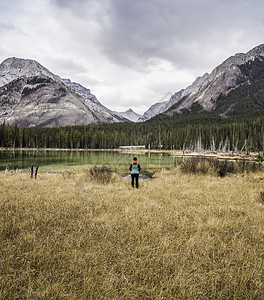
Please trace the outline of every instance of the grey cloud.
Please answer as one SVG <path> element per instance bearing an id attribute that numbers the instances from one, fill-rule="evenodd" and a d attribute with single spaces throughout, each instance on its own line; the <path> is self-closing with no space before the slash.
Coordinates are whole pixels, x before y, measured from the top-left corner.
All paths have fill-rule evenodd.
<path id="1" fill-rule="evenodd" d="M 86 85 L 90 88 L 90 87 L 94 87 L 100 83 L 99 81 L 92 77 L 90 70 L 87 68 L 82 64 L 78 62 L 78 60 L 67 58 L 58 58 L 46 57 L 46 63 L 50 70 L 60 76 L 69 78 L 73 81 L 77 81 Z"/>
<path id="2" fill-rule="evenodd" d="M 89 72 L 89 70 L 83 65 L 73 59 L 67 58 L 55 58 L 49 57 L 45 59 L 50 63 L 50 65 L 56 64 L 56 68 L 60 68 L 62 70 L 68 70 L 69 72 L 73 72 L 77 74 L 79 74 Z"/>
<path id="3" fill-rule="evenodd" d="M 0 31 L 14 31 L 16 30 L 15 26 L 11 23 L 4 23 L 0 22 Z"/>
<path id="4" fill-rule="evenodd" d="M 84 20 L 88 20 L 100 18 L 100 16 L 104 10 L 107 6 L 108 0 L 102 0 L 98 1 L 94 0 L 49 0 L 51 5 L 54 5 L 57 9 L 62 10 L 66 9 L 67 10 L 71 12 L 77 18 L 81 18 Z"/>
<path id="5" fill-rule="evenodd" d="M 164 59 L 174 63 L 176 67 L 181 68 L 185 67 L 194 68 L 193 61 L 196 60 L 196 64 L 201 62 L 197 60 L 208 51 L 218 47 L 232 47 L 234 38 L 237 32 L 243 32 L 241 39 L 246 37 L 247 33 L 252 31 L 257 21 L 263 23 L 260 13 L 256 11 L 253 2 L 245 1 L 229 1 L 203 0 L 199 1 L 193 0 L 186 0 L 182 1 L 168 0 L 163 1 L 157 0 L 136 0 L 132 1 L 126 0 L 111 0 L 111 8 L 108 12 L 107 24 L 101 24 L 101 33 L 98 37 L 98 42 L 101 46 L 102 51 L 112 60 L 116 63 L 136 68 L 136 69 L 145 68 L 152 62 L 152 59 Z M 250 19 L 246 17 L 250 13 L 252 14 Z M 254 22 L 253 15 L 257 17 Z M 261 5 L 262 11 L 263 13 L 263 5 Z"/>
<path id="6" fill-rule="evenodd" d="M 182 0 L 178 1 L 172 0 L 103 0 L 99 1 L 91 0 L 50 0 L 58 10 L 66 9 L 70 12 L 77 23 L 80 19 L 87 20 L 87 24 L 83 23 L 84 27 L 78 30 L 67 27 L 67 30 L 72 31 L 73 38 L 78 42 L 82 36 L 87 36 L 82 42 L 87 44 L 91 43 L 100 47 L 100 51 L 116 64 L 142 71 L 148 72 L 157 60 L 166 60 L 174 64 L 177 69 L 187 68 L 191 69 L 204 67 L 205 61 L 208 67 L 213 65 L 219 53 L 218 48 L 226 48 L 221 50 L 222 55 L 220 59 L 224 59 L 234 51 L 238 44 L 247 39 L 248 44 L 250 40 L 249 33 L 256 28 L 257 23 L 260 29 L 263 24 L 263 5 L 260 0 L 251 1 L 223 0 Z M 89 31 L 89 22 L 96 24 L 96 33 L 92 37 Z M 254 46 L 254 37 L 251 44 Z M 256 9 L 259 5 L 260 9 Z"/>
<path id="7" fill-rule="evenodd" d="M 3 36 L 3 34 L 8 35 L 17 35 L 15 34 L 22 36 L 27 36 L 29 35 L 20 28 L 16 26 L 12 23 L 0 23 L 0 32 Z"/>

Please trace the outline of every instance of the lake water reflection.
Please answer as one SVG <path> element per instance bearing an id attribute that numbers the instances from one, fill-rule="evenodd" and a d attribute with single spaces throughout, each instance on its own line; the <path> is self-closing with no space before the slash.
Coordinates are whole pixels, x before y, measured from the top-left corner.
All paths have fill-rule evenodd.
<path id="1" fill-rule="evenodd" d="M 39 151 L 27 150 L 14 151 L 8 150 L 0 150 L 0 170 L 5 170 L 8 163 L 11 169 L 15 170 L 18 169 L 28 169 L 32 164 L 35 166 L 39 165 L 40 169 L 49 172 L 59 171 L 76 168 L 90 168 L 94 166 L 102 166 L 104 165 L 121 174 L 129 173 L 128 168 L 134 156 L 137 156 L 138 160 L 141 165 L 143 174 L 151 173 L 162 168 L 169 168 L 173 166 L 173 160 L 172 156 L 161 154 L 148 153 L 146 154 L 123 153 L 112 151 L 59 151 L 43 150 Z"/>

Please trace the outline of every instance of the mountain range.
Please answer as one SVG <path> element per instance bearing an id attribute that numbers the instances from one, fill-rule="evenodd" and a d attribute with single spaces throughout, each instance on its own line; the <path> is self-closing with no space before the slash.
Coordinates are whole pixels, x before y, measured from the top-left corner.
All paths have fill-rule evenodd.
<path id="1" fill-rule="evenodd" d="M 139 116 L 130 109 L 126 112 L 121 113 L 112 111 L 101 104 L 97 99 L 95 95 L 91 94 L 90 90 L 77 83 L 73 82 L 69 79 L 63 79 L 54 74 L 34 60 L 17 58 L 13 57 L 7 59 L 0 64 L 0 122 L 21 127 L 30 127 L 34 126 L 49 127 L 76 125 L 133 121 L 137 120 Z"/>
<path id="2" fill-rule="evenodd" d="M 197 112 L 202 112 L 208 115 L 214 114 L 222 118 L 228 118 L 232 116 L 244 114 L 242 110 L 247 106 L 247 110 L 252 112 L 259 113 L 264 109 L 264 92 L 262 88 L 262 80 L 264 76 L 264 43 L 245 53 L 238 53 L 230 57 L 217 67 L 209 74 L 207 73 L 202 76 L 197 78 L 190 86 L 177 92 L 167 101 L 152 105 L 144 115 L 140 117 L 140 121 L 145 121 L 163 112 L 163 116 L 176 117 L 181 117 L 184 113 L 197 114 Z M 253 101 L 255 96 L 259 101 Z"/>
<path id="3" fill-rule="evenodd" d="M 158 115 L 164 118 L 179 118 L 185 114 L 194 115 L 201 114 L 209 116 L 213 115 L 223 119 L 227 119 L 236 116 L 249 115 L 256 116 L 264 113 L 264 43 L 245 53 L 238 53 L 230 57 L 214 69 L 210 74 L 206 73 L 198 78 L 188 87 L 173 94 L 168 92 L 162 100 L 152 105 L 141 117 L 130 109 L 123 113 L 112 111 L 101 104 L 95 95 L 91 94 L 90 90 L 68 79 L 63 79 L 55 75 L 35 61 L 27 59 L 13 58 L 6 59 L 0 66 L 0 124 L 5 122 L 11 125 L 16 124 L 21 127 L 41 126 L 46 127 L 121 122 L 144 122 Z"/>

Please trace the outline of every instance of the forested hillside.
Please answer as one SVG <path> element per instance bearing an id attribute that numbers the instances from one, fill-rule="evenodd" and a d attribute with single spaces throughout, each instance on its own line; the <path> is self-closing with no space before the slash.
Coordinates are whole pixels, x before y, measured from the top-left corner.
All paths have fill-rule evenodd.
<path id="1" fill-rule="evenodd" d="M 247 151 L 262 151 L 264 138 L 264 117 L 260 117 L 243 120 L 232 121 L 227 119 L 213 120 L 203 118 L 199 119 L 197 113 L 196 122 L 188 122 L 188 117 L 183 123 L 173 117 L 166 121 L 162 117 L 143 123 L 123 123 L 53 128 L 22 128 L 7 126 L 4 124 L 0 125 L 0 146 L 7 147 L 56 148 L 88 148 L 109 149 L 116 148 L 123 145 L 144 145 L 148 148 L 155 149 L 188 149 L 198 151 L 203 150 L 238 151 L 242 150 Z"/>

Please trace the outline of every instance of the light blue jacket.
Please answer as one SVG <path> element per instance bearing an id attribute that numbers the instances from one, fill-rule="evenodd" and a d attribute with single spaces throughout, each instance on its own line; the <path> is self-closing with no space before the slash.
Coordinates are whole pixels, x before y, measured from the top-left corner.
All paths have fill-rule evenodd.
<path id="1" fill-rule="evenodd" d="M 141 169 L 140 165 L 138 164 L 133 164 L 133 162 L 130 166 L 130 168 L 129 168 L 131 172 L 131 174 L 139 174 L 139 172 Z"/>

